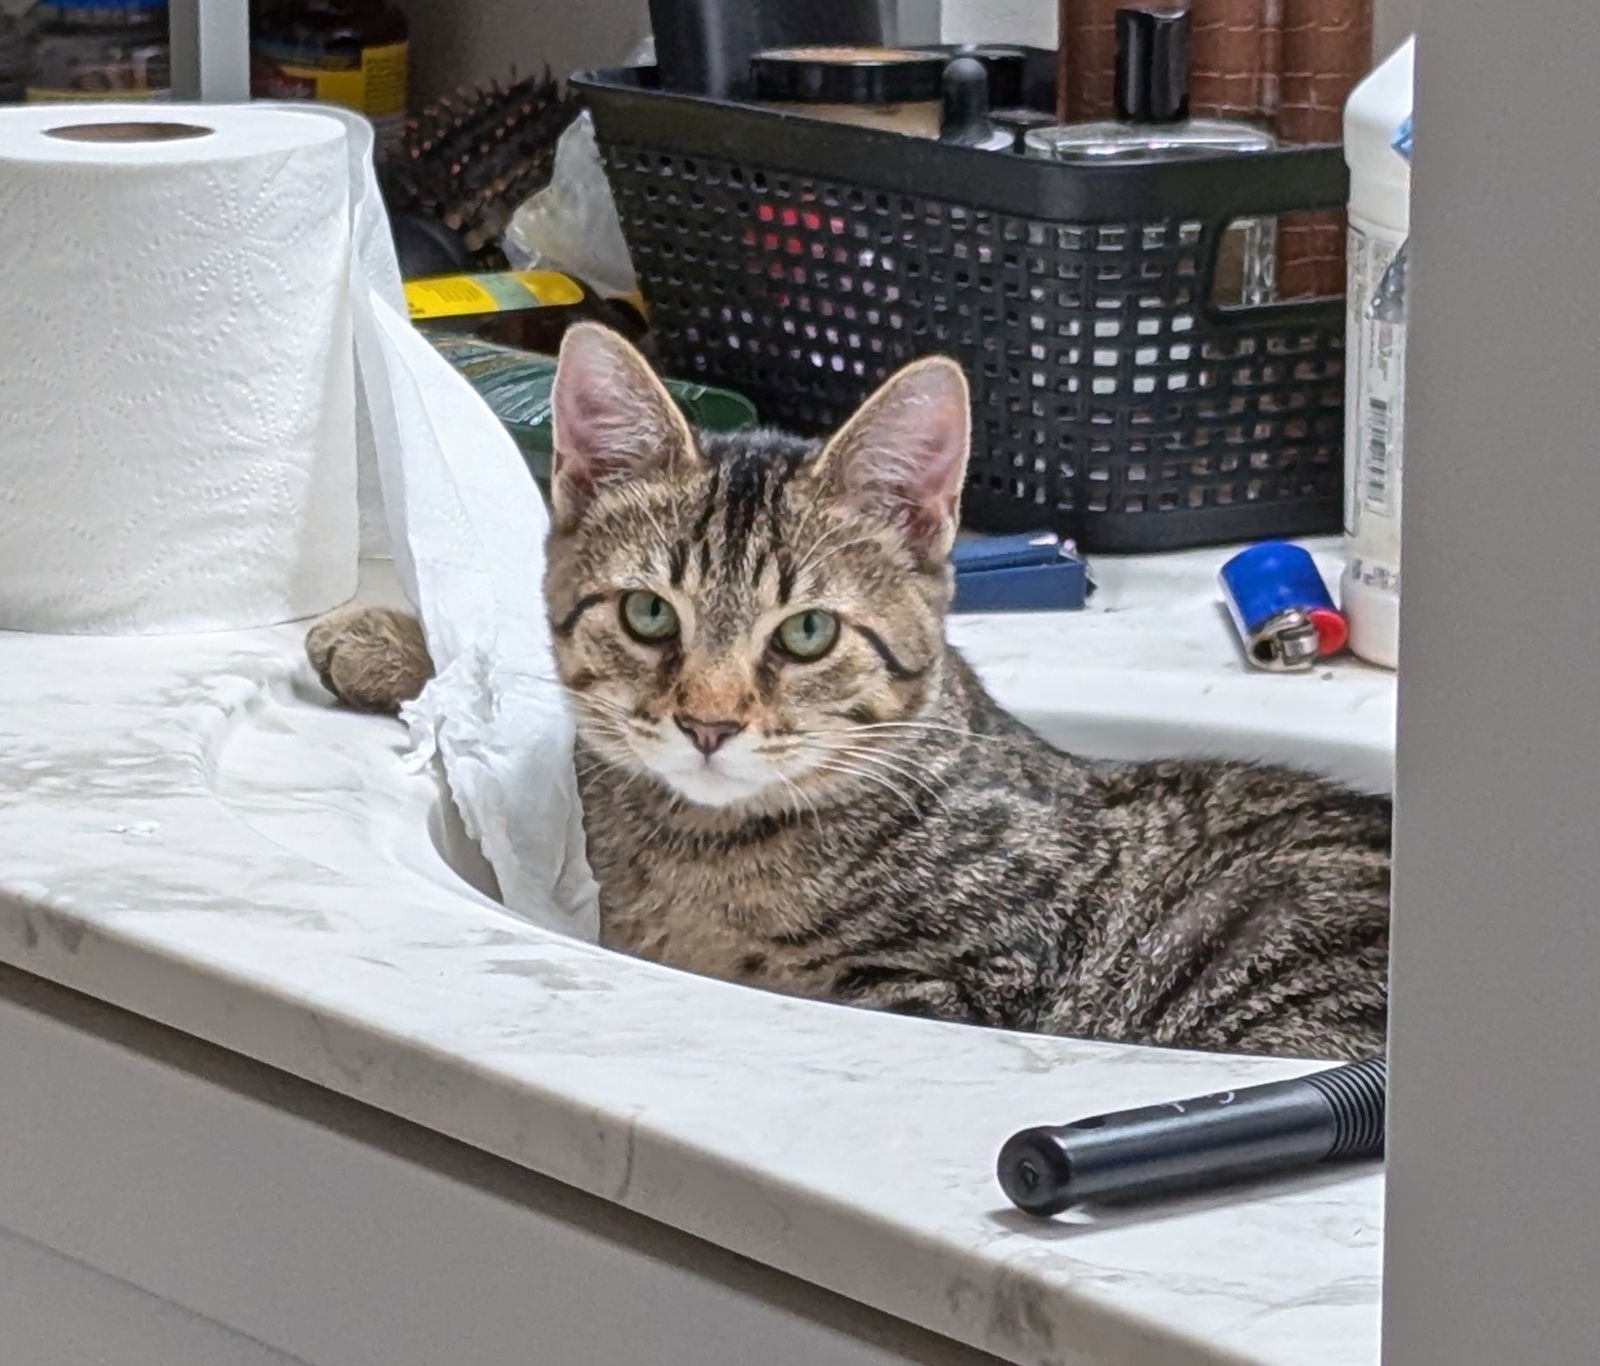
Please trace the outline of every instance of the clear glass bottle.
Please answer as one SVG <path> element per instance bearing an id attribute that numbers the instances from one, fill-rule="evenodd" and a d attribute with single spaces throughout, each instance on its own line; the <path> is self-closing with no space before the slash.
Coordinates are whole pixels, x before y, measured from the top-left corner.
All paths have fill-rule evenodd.
<path id="1" fill-rule="evenodd" d="M 25 97 L 31 102 L 165 98 L 170 88 L 170 59 L 166 0 L 51 0 L 30 7 L 26 24 L 33 49 Z"/>
<path id="2" fill-rule="evenodd" d="M 1272 151 L 1278 146 L 1271 132 L 1242 121 L 1189 118 L 1190 14 L 1185 10 L 1117 10 L 1116 119 L 1030 129 L 1023 138 L 1026 154 L 1051 160 L 1099 163 L 1224 154 L 1246 154 Z M 1240 220 L 1229 228 L 1219 253 L 1215 297 L 1221 306 L 1268 303 L 1275 295 L 1275 221 L 1269 218 Z"/>

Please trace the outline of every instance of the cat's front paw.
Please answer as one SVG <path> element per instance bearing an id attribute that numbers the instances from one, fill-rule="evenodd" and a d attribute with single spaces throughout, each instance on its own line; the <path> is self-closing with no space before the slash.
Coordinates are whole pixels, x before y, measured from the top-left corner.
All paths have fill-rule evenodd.
<path id="1" fill-rule="evenodd" d="M 306 654 L 324 686 L 343 703 L 358 710 L 395 714 L 402 704 L 415 698 L 433 674 L 433 665 L 418 621 L 410 614 L 383 607 L 353 605 L 334 610 L 315 621 L 306 636 Z"/>

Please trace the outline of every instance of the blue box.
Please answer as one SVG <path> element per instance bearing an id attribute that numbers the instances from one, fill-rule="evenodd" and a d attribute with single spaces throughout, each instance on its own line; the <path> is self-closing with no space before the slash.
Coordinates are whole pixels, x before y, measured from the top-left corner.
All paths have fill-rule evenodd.
<path id="1" fill-rule="evenodd" d="M 951 613 L 1082 610 L 1093 587 L 1084 561 L 1077 555 L 1074 543 L 1047 531 L 1011 535 L 974 537 L 956 542 L 949 557 L 954 571 L 954 596 Z"/>

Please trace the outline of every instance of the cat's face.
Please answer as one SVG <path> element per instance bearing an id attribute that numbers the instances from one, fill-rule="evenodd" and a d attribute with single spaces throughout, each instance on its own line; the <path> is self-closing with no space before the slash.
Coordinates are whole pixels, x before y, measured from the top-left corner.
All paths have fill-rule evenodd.
<path id="1" fill-rule="evenodd" d="M 904 789 L 916 775 L 899 772 L 893 749 L 920 721 L 943 661 L 942 621 L 949 590 L 947 563 L 967 449 L 967 393 L 959 370 L 949 361 L 923 361 L 893 378 L 819 454 L 794 439 L 759 433 L 696 440 L 642 358 L 613 333 L 585 326 L 569 332 L 556 383 L 552 529 L 546 590 L 558 666 L 585 742 L 600 760 L 659 783 L 699 807 L 803 808 L 829 789 L 850 784 Z"/>

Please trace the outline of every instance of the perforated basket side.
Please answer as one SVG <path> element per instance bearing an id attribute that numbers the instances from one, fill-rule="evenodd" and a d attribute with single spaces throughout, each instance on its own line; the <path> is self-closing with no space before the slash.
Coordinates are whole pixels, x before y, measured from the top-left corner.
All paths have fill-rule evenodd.
<path id="1" fill-rule="evenodd" d="M 745 391 L 771 422 L 815 433 L 834 427 L 888 372 L 917 355 L 945 351 L 964 363 L 974 386 L 974 445 L 964 511 L 971 525 L 991 529 L 1052 526 L 1095 550 L 1139 550 L 1337 529 L 1342 507 L 1342 305 L 1337 301 L 1228 314 L 1205 306 L 1218 239 L 1235 212 L 1227 206 L 1177 215 L 1148 192 L 1118 193 L 1112 207 L 1142 211 L 1093 222 L 1063 221 L 716 155 L 727 126 L 711 104 L 691 148 L 641 138 L 638 117 L 626 121 L 630 141 L 598 118 L 608 169 L 668 369 Z M 1246 189 L 1226 187 L 1212 199 L 1257 205 Z M 1029 175 L 1071 169 L 1017 162 Z M 792 163 L 807 149 L 789 142 L 781 154 Z"/>

